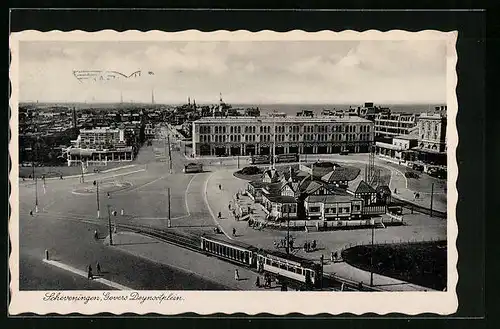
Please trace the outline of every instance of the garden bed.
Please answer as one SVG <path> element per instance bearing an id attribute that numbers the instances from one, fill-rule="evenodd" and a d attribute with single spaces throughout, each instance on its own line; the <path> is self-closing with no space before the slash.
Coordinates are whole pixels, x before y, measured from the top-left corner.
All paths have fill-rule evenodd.
<path id="1" fill-rule="evenodd" d="M 433 289 L 442 291 L 446 287 L 447 281 L 447 245 L 446 241 L 440 241 L 436 242 L 405 243 L 391 244 L 383 244 L 358 246 L 347 249 L 342 252 L 343 259 L 349 264 L 364 270 L 373 272 L 379 274 Z M 371 265 L 372 247 L 373 249 L 373 266 Z"/>

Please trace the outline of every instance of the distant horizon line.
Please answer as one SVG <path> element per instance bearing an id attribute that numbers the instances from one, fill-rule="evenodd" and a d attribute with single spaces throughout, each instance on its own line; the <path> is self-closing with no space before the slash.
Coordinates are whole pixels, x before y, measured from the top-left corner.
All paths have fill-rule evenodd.
<path id="1" fill-rule="evenodd" d="M 353 105 L 357 104 L 362 105 L 366 103 L 372 103 L 375 105 L 446 105 L 446 102 L 376 102 L 367 101 L 363 102 L 339 102 L 317 103 L 302 102 L 302 103 L 295 102 L 291 103 L 276 102 L 260 103 L 257 102 L 225 103 L 229 105 L 252 105 L 256 106 L 261 105 Z M 186 105 L 189 103 L 177 102 L 166 103 L 164 102 L 156 102 L 153 104 L 149 102 L 142 102 L 138 101 L 134 102 L 122 102 L 110 101 L 88 102 L 56 101 L 19 101 L 19 104 L 85 104 L 89 105 L 96 104 L 111 104 L 124 105 L 128 104 L 147 105 Z M 203 102 L 197 102 L 197 105 L 213 105 L 218 104 L 215 102 L 209 103 Z"/>

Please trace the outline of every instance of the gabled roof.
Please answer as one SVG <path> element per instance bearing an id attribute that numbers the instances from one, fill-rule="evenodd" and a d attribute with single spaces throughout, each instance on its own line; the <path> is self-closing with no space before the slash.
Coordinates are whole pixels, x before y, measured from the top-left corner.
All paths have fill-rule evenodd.
<path id="1" fill-rule="evenodd" d="M 363 180 L 360 180 L 360 181 L 354 184 L 348 188 L 349 190 L 354 192 L 355 193 L 376 193 L 376 190 Z"/>
<path id="2" fill-rule="evenodd" d="M 296 203 L 297 201 L 294 197 L 290 196 L 274 195 L 265 195 L 264 197 L 270 201 L 272 202 L 281 203 Z"/>
<path id="3" fill-rule="evenodd" d="M 273 169 L 266 169 L 263 174 L 263 178 L 267 178 L 266 177 L 270 179 L 272 183 L 279 181 L 280 177 L 278 176 L 280 176 L 277 170 Z"/>
<path id="4" fill-rule="evenodd" d="M 355 167 L 337 167 L 337 168 L 329 172 L 321 177 L 322 180 L 330 183 L 340 181 L 351 181 L 355 179 L 359 174 L 360 173 L 360 169 Z"/>

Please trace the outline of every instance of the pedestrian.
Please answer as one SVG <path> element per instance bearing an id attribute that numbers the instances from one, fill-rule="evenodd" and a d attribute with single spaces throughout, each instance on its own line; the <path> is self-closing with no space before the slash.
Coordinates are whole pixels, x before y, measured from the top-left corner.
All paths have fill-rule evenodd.
<path id="1" fill-rule="evenodd" d="M 221 216 L 221 212 L 218 212 L 218 217 L 220 220 Z"/>
<path id="2" fill-rule="evenodd" d="M 94 279 L 93 278 L 92 268 L 90 264 L 88 267 L 88 279 L 90 280 Z"/>
<path id="3" fill-rule="evenodd" d="M 314 250 L 316 249 L 316 240 L 313 240 L 312 243 L 311 249 Z"/>
<path id="4" fill-rule="evenodd" d="M 358 285 L 358 290 L 361 291 L 363 290 L 363 282 L 361 281 Z"/>
<path id="5" fill-rule="evenodd" d="M 108 199 L 110 199 L 110 193 L 108 191 L 107 194 Z"/>
<path id="6" fill-rule="evenodd" d="M 29 213 L 31 217 L 32 215 L 33 217 L 33 211 L 31 209 Z"/>
<path id="7" fill-rule="evenodd" d="M 97 274 L 100 275 L 101 273 L 101 267 L 99 262 L 97 262 L 96 265 Z"/>
<path id="8" fill-rule="evenodd" d="M 235 269 L 234 276 L 235 274 L 235 280 L 238 281 L 239 281 L 239 274 L 238 269 Z"/>
<path id="9" fill-rule="evenodd" d="M 231 212 L 231 204 L 229 202 L 228 207 L 228 208 Z"/>
<path id="10" fill-rule="evenodd" d="M 308 229 L 306 225 L 305 228 L 305 233 L 308 233 Z"/>
<path id="11" fill-rule="evenodd" d="M 221 184 L 217 185 L 219 186 L 219 190 L 221 190 Z"/>
<path id="12" fill-rule="evenodd" d="M 233 227 L 232 232 L 233 236 L 236 236 L 236 229 L 234 228 Z"/>
<path id="13" fill-rule="evenodd" d="M 331 255 L 331 262 L 334 262 L 335 260 L 334 253 L 332 250 Z"/>
<path id="14" fill-rule="evenodd" d="M 256 281 L 256 287 L 260 288 L 260 278 L 261 277 L 257 276 Z"/>
<path id="15" fill-rule="evenodd" d="M 94 237 L 97 241 L 98 237 L 98 233 L 96 229 L 94 232 Z"/>

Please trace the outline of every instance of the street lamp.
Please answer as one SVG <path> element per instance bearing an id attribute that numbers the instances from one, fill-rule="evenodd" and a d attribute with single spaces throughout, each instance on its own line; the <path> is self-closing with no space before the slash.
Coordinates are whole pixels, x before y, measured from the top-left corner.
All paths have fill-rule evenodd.
<path id="1" fill-rule="evenodd" d="M 96 195 L 97 211 L 97 218 L 100 218 L 100 211 L 99 194 L 99 182 L 96 180 L 94 180 L 93 185 L 96 186 Z"/>
<path id="2" fill-rule="evenodd" d="M 370 263 L 370 286 L 373 287 L 373 259 L 374 241 L 374 230 L 375 224 L 374 219 L 372 225 L 371 240 L 371 244 Z"/>
<path id="3" fill-rule="evenodd" d="M 110 206 L 108 203 L 107 207 L 108 213 L 108 225 L 110 241 L 110 245 L 113 245 L 112 233 L 111 216 L 110 210 Z M 116 211 L 113 211 L 113 213 L 116 217 Z"/>

